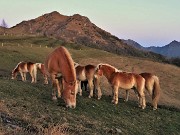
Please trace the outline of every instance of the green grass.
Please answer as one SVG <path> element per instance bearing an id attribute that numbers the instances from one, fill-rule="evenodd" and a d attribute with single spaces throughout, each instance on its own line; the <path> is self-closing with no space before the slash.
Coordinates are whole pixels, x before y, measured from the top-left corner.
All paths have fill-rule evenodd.
<path id="1" fill-rule="evenodd" d="M 43 85 L 42 77 L 38 76 L 38 84 L 31 84 L 30 81 L 24 82 L 16 80 L 9 80 L 9 74 L 19 61 L 25 60 L 29 60 L 37 62 L 43 62 L 47 54 L 53 50 L 53 48 L 46 48 L 46 43 L 61 42 L 42 38 L 32 37 L 24 39 L 13 37 L 15 44 L 12 40 L 12 46 L 6 46 L 0 47 L 0 120 L 0 133 L 13 134 L 43 134 L 63 132 L 67 134 L 84 134 L 88 135 L 97 134 L 118 134 L 137 135 L 141 134 L 145 135 L 160 134 L 166 135 L 171 134 L 180 134 L 180 110 L 174 107 L 162 106 L 156 111 L 153 111 L 149 103 L 145 110 L 139 109 L 136 101 L 130 101 L 126 103 L 121 99 L 119 99 L 119 104 L 115 105 L 111 104 L 111 97 L 104 95 L 100 101 L 95 98 L 88 99 L 88 92 L 83 91 L 83 97 L 77 96 L 77 107 L 74 109 L 67 109 L 62 99 L 60 99 L 56 102 L 51 101 L 51 85 Z M 80 45 L 64 44 L 70 51 L 73 58 L 77 61 L 89 59 L 99 60 L 104 59 L 108 59 L 112 57 L 116 57 L 118 56 L 106 52 L 93 49 Z M 16 43 L 26 44 L 26 42 L 31 43 L 37 47 L 17 47 Z M 4 41 L 10 42 L 13 38 L 6 37 Z M 42 44 L 41 48 L 37 45 Z M 18 41 L 23 40 L 25 41 Z"/>

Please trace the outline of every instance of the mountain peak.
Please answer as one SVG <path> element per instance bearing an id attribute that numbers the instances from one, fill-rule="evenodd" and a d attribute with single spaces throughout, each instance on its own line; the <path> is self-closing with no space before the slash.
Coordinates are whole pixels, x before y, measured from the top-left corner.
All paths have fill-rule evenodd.
<path id="1" fill-rule="evenodd" d="M 180 42 L 179 42 L 175 40 L 174 40 L 169 44 L 179 44 Z"/>
<path id="2" fill-rule="evenodd" d="M 56 18 L 65 17 L 67 16 L 63 15 L 56 11 L 53 11 L 53 12 L 45 14 L 40 17 L 42 17 L 49 18 L 47 17 Z"/>

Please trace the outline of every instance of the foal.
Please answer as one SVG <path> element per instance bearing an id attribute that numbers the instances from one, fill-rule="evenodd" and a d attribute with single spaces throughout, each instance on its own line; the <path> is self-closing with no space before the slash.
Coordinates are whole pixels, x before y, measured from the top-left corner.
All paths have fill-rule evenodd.
<path id="1" fill-rule="evenodd" d="M 19 72 L 21 76 L 22 80 L 22 81 L 26 81 L 26 73 L 29 72 L 31 76 L 32 80 L 31 79 L 31 83 L 35 83 L 37 82 L 36 78 L 37 74 L 37 68 L 35 63 L 31 62 L 25 62 L 21 61 L 23 62 L 19 62 L 16 67 L 12 70 L 12 75 L 11 79 L 15 79 L 17 77 L 17 73 Z"/>

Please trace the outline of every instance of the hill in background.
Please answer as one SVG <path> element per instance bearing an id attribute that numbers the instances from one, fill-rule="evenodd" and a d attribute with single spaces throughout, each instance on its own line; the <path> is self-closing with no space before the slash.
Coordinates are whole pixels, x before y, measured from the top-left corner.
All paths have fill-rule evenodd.
<path id="1" fill-rule="evenodd" d="M 138 49 L 146 51 L 151 51 L 165 56 L 170 57 L 179 57 L 180 59 L 180 42 L 179 42 L 175 40 L 170 43 L 167 45 L 160 47 L 150 46 L 152 47 L 144 47 L 142 46 L 138 43 L 130 39 L 126 40 L 123 40 L 124 43 L 128 43 L 127 44 L 132 46 Z"/>
<path id="2" fill-rule="evenodd" d="M 42 15 L 42 16 L 26 21 L 24 21 L 20 23 L 13 27 L 6 30 L 6 33 L 10 34 L 21 35 L 33 35 L 44 36 L 53 38 L 61 40 L 68 43 L 73 43 L 82 44 L 90 47 L 97 48 L 103 50 L 121 55 L 130 56 L 140 57 L 153 59 L 159 61 L 167 61 L 163 56 L 152 52 L 149 52 L 137 49 L 129 44 L 125 43 L 120 39 L 114 36 L 92 23 L 87 17 L 76 14 L 72 16 L 65 16 L 55 11 L 54 12 Z"/>

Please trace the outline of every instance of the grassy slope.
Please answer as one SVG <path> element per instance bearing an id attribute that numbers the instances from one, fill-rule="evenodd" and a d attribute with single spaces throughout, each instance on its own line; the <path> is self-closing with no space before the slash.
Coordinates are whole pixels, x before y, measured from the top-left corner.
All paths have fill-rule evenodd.
<path id="1" fill-rule="evenodd" d="M 14 38 L 2 39 L 5 37 L 0 37 L 0 41 L 6 42 L 4 47 L 0 47 L 0 110 L 1 114 L 0 121 L 0 133 L 17 134 L 34 134 L 36 133 L 43 134 L 63 132 L 73 134 L 118 134 L 120 129 L 123 134 L 178 134 L 180 131 L 179 127 L 180 111 L 172 106 L 179 107 L 179 97 L 178 97 L 180 85 L 179 83 L 180 79 L 179 75 L 180 69 L 174 66 L 150 61 L 142 59 L 131 58 L 114 55 L 106 52 L 88 48 L 83 46 L 76 46 L 66 45 L 70 51 L 74 60 L 82 64 L 86 64 L 90 63 L 97 64 L 101 62 L 111 64 L 116 67 L 130 72 L 132 67 L 134 67 L 136 72 L 140 73 L 145 71 L 152 72 L 158 75 L 161 81 L 162 95 L 160 102 L 161 106 L 157 111 L 153 111 L 149 103 L 145 110 L 141 110 L 137 106 L 136 100 L 132 91 L 130 97 L 132 100 L 127 103 L 123 103 L 123 99 L 120 99 L 119 103 L 116 107 L 110 103 L 111 99 L 108 95 L 111 94 L 109 85 L 105 79 L 102 80 L 103 95 L 102 100 L 99 101 L 94 98 L 92 99 L 87 98 L 88 93 L 84 92 L 82 97 L 77 97 L 77 109 L 66 109 L 62 100 L 55 102 L 51 102 L 51 85 L 45 86 L 42 83 L 42 77 L 38 76 L 38 84 L 30 84 L 30 81 L 24 83 L 16 80 L 9 80 L 9 72 L 15 67 L 18 62 L 23 60 L 39 62 L 43 62 L 47 54 L 53 50 L 53 48 L 45 48 L 46 45 L 51 46 L 56 46 L 61 42 L 54 40 L 49 40 L 45 38 L 20 38 Z M 125 95 L 122 90 L 121 97 Z M 18 43 L 20 47 L 16 47 Z M 34 46 L 31 48 L 31 44 Z"/>

